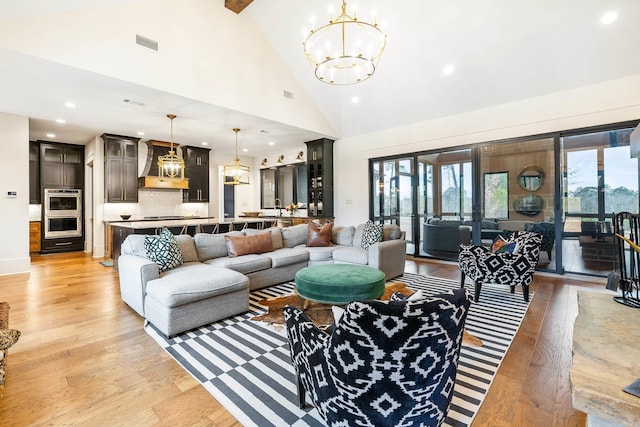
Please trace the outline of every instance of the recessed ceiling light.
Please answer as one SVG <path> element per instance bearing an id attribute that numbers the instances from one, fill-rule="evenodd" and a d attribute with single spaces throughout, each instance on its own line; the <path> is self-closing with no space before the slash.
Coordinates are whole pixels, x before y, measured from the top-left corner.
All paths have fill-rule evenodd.
<path id="1" fill-rule="evenodd" d="M 75 108 L 78 106 L 73 102 L 65 102 L 64 106 L 65 105 L 68 108 Z"/>
<path id="2" fill-rule="evenodd" d="M 443 72 L 444 75 L 450 75 L 453 73 L 454 69 L 453 65 L 451 64 L 444 66 L 442 73 Z"/>
<path id="3" fill-rule="evenodd" d="M 209 144 L 208 142 L 204 141 L 203 142 L 202 140 L 201 145 L 206 146 L 210 145 Z"/>
<path id="4" fill-rule="evenodd" d="M 63 119 L 56 119 L 55 121 L 57 122 L 55 123 L 64 124 L 67 122 Z"/>
<path id="5" fill-rule="evenodd" d="M 56 135 L 52 133 L 48 133 L 45 135 L 49 138 L 55 138 L 56 136 Z"/>
<path id="6" fill-rule="evenodd" d="M 246 152 L 250 151 L 246 148 L 245 148 L 241 151 Z"/>
<path id="7" fill-rule="evenodd" d="M 138 130 L 137 135 L 142 136 L 144 135 L 144 132 L 143 131 L 139 131 Z"/>
<path id="8" fill-rule="evenodd" d="M 359 103 L 359 98 L 357 96 L 353 96 L 351 99 L 351 102 L 355 104 Z"/>
<path id="9" fill-rule="evenodd" d="M 601 19 L 601 23 L 604 25 L 608 25 L 616 21 L 616 20 L 618 16 L 617 12 L 613 11 L 609 11 L 603 15 Z"/>
<path id="10" fill-rule="evenodd" d="M 269 141 L 268 145 L 273 146 L 275 145 L 275 142 L 271 141 Z"/>

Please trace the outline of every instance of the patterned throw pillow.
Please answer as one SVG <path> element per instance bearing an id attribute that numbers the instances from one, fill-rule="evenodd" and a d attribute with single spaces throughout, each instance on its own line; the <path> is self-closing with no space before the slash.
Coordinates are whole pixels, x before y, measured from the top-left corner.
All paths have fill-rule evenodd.
<path id="1" fill-rule="evenodd" d="M 183 264 L 183 257 L 179 246 L 174 236 L 166 227 L 158 236 L 145 235 L 144 246 L 147 258 L 150 260 L 155 262 L 160 267 L 160 271 L 163 272 L 170 270 Z"/>
<path id="2" fill-rule="evenodd" d="M 493 253 L 497 253 L 500 249 L 508 243 L 503 237 L 499 235 L 494 240 L 492 244 L 491 249 Z"/>
<path id="3" fill-rule="evenodd" d="M 516 254 L 518 250 L 518 243 L 517 241 L 513 241 L 506 244 L 496 251 L 496 253 L 503 253 Z"/>
<path id="4" fill-rule="evenodd" d="M 383 224 L 375 224 L 370 220 L 365 223 L 362 234 L 361 247 L 366 249 L 370 246 L 378 242 L 381 242 L 383 237 Z"/>

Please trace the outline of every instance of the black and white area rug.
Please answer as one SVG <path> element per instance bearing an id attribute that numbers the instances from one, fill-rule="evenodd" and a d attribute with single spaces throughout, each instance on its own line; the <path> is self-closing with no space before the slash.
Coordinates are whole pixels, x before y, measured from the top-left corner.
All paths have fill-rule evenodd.
<path id="1" fill-rule="evenodd" d="M 144 329 L 216 399 L 244 426 L 325 426 L 314 407 L 309 406 L 304 411 L 298 408 L 294 373 L 290 358 L 286 330 L 269 324 L 250 320 L 254 316 L 264 313 L 267 309 L 260 305 L 259 301 L 291 293 L 294 287 L 292 282 L 252 292 L 250 296 L 250 311 L 168 339 L 148 323 Z M 466 324 L 467 331 L 483 341 L 482 348 L 463 344 L 461 352 L 453 399 L 445 426 L 467 426 L 471 424 L 515 335 L 528 308 L 519 289 L 512 295 L 507 286 L 483 285 L 480 301 L 472 303 Z M 455 281 L 406 273 L 396 280 L 405 282 L 410 288 L 434 294 L 456 288 L 460 285 Z"/>

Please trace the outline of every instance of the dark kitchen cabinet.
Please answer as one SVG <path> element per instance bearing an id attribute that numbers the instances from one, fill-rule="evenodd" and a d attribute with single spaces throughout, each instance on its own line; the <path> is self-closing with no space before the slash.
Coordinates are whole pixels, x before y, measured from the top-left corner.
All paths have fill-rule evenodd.
<path id="1" fill-rule="evenodd" d="M 333 217 L 334 213 L 333 186 L 333 140 L 323 138 L 316 140 L 306 142 L 307 150 L 308 213 L 308 217 Z"/>
<path id="2" fill-rule="evenodd" d="M 29 204 L 41 204 L 40 170 L 39 145 L 36 141 L 30 141 L 29 144 Z"/>
<path id="3" fill-rule="evenodd" d="M 105 201 L 108 203 L 138 203 L 138 144 L 139 138 L 108 134 L 104 134 L 100 136 L 104 141 L 105 177 L 104 181 L 105 185 Z"/>
<path id="4" fill-rule="evenodd" d="M 82 189 L 84 181 L 84 169 L 83 165 L 84 157 L 84 147 L 82 146 L 68 144 L 47 142 L 40 142 L 40 176 L 41 188 L 73 188 Z"/>
<path id="5" fill-rule="evenodd" d="M 188 146 L 181 149 L 184 156 L 185 164 L 185 177 L 189 179 L 189 190 L 183 190 L 183 202 L 209 202 L 209 155 L 210 149 L 198 147 L 192 147 Z"/>

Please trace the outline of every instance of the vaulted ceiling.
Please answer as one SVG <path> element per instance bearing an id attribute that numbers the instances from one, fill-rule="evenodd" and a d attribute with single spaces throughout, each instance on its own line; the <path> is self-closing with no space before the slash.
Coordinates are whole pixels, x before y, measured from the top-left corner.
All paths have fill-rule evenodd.
<path id="1" fill-rule="evenodd" d="M 251 21 L 290 71 L 306 96 L 310 98 L 334 130 L 332 137 L 342 137 L 368 133 L 616 79 L 640 73 L 640 58 L 638 54 L 640 2 L 636 0 L 531 0 L 516 2 L 509 0 L 486 1 L 470 0 L 405 0 L 401 2 L 358 0 L 359 17 L 367 19 L 368 11 L 374 8 L 387 34 L 387 48 L 373 77 L 359 85 L 333 87 L 316 79 L 302 51 L 302 27 L 309 27 L 309 17 L 313 15 L 319 24 L 328 19 L 327 5 L 339 9 L 340 1 L 312 0 L 299 1 L 281 0 L 226 1 L 211 0 L 240 14 L 229 13 L 228 19 Z M 0 112 L 31 116 L 31 139 L 50 139 L 43 134 L 57 126 L 56 140 L 80 143 L 101 132 L 122 133 L 144 128 L 150 130 L 145 137 L 165 140 L 167 124 L 157 121 L 172 107 L 181 108 L 189 125 L 182 128 L 175 122 L 183 140 L 194 144 L 207 139 L 232 139 L 232 133 L 220 134 L 218 120 L 243 122 L 256 137 L 247 136 L 243 142 L 251 149 L 247 155 L 261 156 L 321 136 L 318 132 L 243 112 L 104 76 L 0 48 Z M 0 0 L 0 23 L 32 17 L 48 16 L 54 19 L 61 14 L 84 9 L 142 3 L 155 4 L 145 0 L 61 0 L 54 2 L 43 0 Z M 62 127 L 54 123 L 53 99 L 72 92 L 90 93 L 91 114 L 77 114 Z M 145 114 L 134 115 L 119 102 L 111 102 L 113 92 L 123 94 L 117 98 L 136 97 L 145 99 L 148 107 Z M 278 139 L 277 148 L 264 146 L 264 133 L 258 138 L 261 129 Z M 605 12 L 617 11 L 618 19 L 609 26 L 599 22 Z M 260 58 L 246 58 L 247 66 L 260 67 Z M 46 37 L 46 29 L 34 28 L 42 37 Z M 233 40 L 212 40 L 211 43 L 233 43 Z M 452 71 L 449 75 L 442 72 L 447 65 Z"/>

